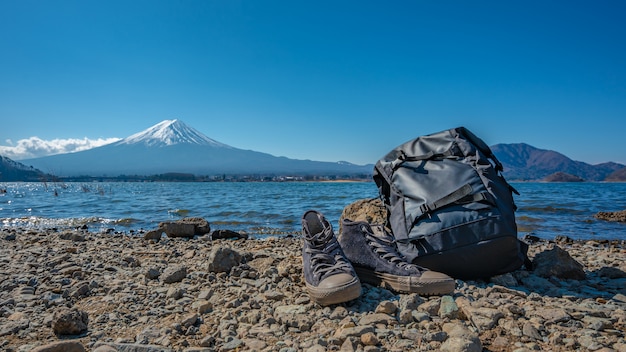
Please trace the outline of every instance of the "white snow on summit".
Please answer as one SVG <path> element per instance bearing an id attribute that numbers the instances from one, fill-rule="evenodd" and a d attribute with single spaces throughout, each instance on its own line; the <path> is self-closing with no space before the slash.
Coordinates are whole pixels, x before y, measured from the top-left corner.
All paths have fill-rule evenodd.
<path id="1" fill-rule="evenodd" d="M 166 146 L 180 144 L 186 144 L 209 145 L 217 147 L 223 147 L 230 148 L 232 147 L 216 141 L 206 136 L 195 129 L 176 119 L 172 120 L 165 120 L 141 132 L 132 135 L 116 143 L 117 144 L 137 144 L 141 143 L 150 146 Z"/>

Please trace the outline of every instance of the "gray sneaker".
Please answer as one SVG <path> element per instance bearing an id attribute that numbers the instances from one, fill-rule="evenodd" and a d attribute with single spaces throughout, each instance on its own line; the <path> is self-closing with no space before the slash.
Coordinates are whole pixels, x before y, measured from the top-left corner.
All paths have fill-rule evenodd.
<path id="1" fill-rule="evenodd" d="M 398 292 L 411 293 L 417 293 L 421 295 L 440 295 L 452 293 L 455 288 L 455 280 L 445 274 L 427 269 L 407 262 L 397 250 L 392 236 L 380 225 L 371 225 L 365 221 L 354 222 L 345 218 L 342 224 L 342 230 L 338 240 L 346 256 L 351 262 L 357 274 L 362 282 L 384 287 Z"/>
<path id="2" fill-rule="evenodd" d="M 323 306 L 345 302 L 358 298 L 361 293 L 361 285 L 359 279 L 350 263 L 346 258 L 338 243 L 331 224 L 318 212 L 311 210 L 303 214 L 302 223 L 304 243 L 302 252 L 303 260 L 303 271 L 307 290 L 312 300 Z"/>

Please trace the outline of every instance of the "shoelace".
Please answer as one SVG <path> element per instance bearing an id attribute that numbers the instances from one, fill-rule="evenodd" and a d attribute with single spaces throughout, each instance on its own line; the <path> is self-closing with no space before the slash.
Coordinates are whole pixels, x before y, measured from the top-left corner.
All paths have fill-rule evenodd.
<path id="1" fill-rule="evenodd" d="M 423 272 L 422 268 L 414 264 L 409 263 L 403 259 L 401 255 L 397 251 L 393 243 L 393 239 L 384 229 L 380 228 L 380 235 L 374 234 L 372 229 L 364 225 L 360 229 L 366 234 L 366 238 L 369 244 L 374 248 L 374 252 L 384 259 L 400 268 L 404 268 L 405 270 L 409 270 L 413 268 Z"/>
<path id="2" fill-rule="evenodd" d="M 308 239 L 312 246 L 305 251 L 311 255 L 311 264 L 314 276 L 318 279 L 335 274 L 350 272 L 350 266 L 341 254 L 338 252 L 339 246 L 338 242 L 334 239 L 327 240 L 333 234 L 325 232 L 312 236 Z"/>

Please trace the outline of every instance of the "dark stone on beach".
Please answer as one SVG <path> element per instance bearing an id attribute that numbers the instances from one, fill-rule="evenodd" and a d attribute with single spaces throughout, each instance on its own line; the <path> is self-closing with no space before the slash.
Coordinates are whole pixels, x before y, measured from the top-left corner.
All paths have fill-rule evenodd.
<path id="1" fill-rule="evenodd" d="M 621 210 L 623 211 L 609 212 L 599 212 L 594 215 L 595 218 L 602 220 L 620 222 L 626 222 L 626 210 Z"/>
<path id="2" fill-rule="evenodd" d="M 189 218 L 184 218 L 180 220 L 172 222 L 163 222 L 159 223 L 159 228 L 163 230 L 167 235 L 168 237 L 177 238 L 175 237 L 192 238 L 195 236 L 202 236 L 210 232 L 210 225 L 207 220 L 197 217 L 191 217 Z"/>
<path id="3" fill-rule="evenodd" d="M 568 252 L 557 246 L 556 245 L 553 249 L 544 251 L 536 255 L 533 263 L 534 269 L 534 273 L 539 276 L 546 278 L 554 277 L 564 279 L 584 280 L 586 276 L 582 265 L 570 256 Z"/>
<path id="4" fill-rule="evenodd" d="M 59 238 L 64 240 L 68 240 L 77 242 L 81 242 L 85 241 L 85 237 L 83 234 L 77 233 L 73 231 L 66 231 L 60 234 L 59 233 Z"/>
<path id="5" fill-rule="evenodd" d="M 615 279 L 626 278 L 626 272 L 623 271 L 618 268 L 612 267 L 603 267 L 594 272 L 599 275 L 598 276 L 610 279 Z"/>
<path id="6" fill-rule="evenodd" d="M 159 241 L 161 239 L 163 231 L 160 227 L 159 229 L 147 231 L 144 235 L 144 239 L 149 240 Z"/>
<path id="7" fill-rule="evenodd" d="M 242 263 L 242 255 L 238 252 L 230 248 L 226 247 L 217 247 L 211 251 L 208 261 L 208 271 L 219 273 L 220 272 L 230 272 L 232 268 Z"/>
<path id="8" fill-rule="evenodd" d="M 87 331 L 88 327 L 88 315 L 86 312 L 75 309 L 62 308 L 54 313 L 52 324 L 52 327 L 55 334 L 60 335 L 76 335 Z"/>
<path id="9" fill-rule="evenodd" d="M 376 198 L 372 198 L 370 199 L 363 199 L 355 201 L 344 208 L 339 221 L 341 232 L 341 224 L 344 218 L 354 221 L 364 221 L 373 224 L 386 224 L 386 210 L 380 199 Z"/>
<path id="10" fill-rule="evenodd" d="M 155 268 L 151 268 L 146 271 L 145 276 L 148 279 L 152 280 L 157 279 L 160 275 L 160 271 L 157 269 Z"/>
<path id="11" fill-rule="evenodd" d="M 211 233 L 211 238 L 214 239 L 248 239 L 248 235 L 246 234 L 241 234 L 237 232 L 229 230 L 216 230 Z"/>
<path id="12" fill-rule="evenodd" d="M 164 231 L 168 237 L 175 238 L 193 238 L 195 235 L 195 225 L 188 223 L 160 223 L 159 225 Z"/>
<path id="13" fill-rule="evenodd" d="M 57 341 L 52 343 L 37 347 L 31 350 L 31 352 L 84 352 L 85 350 L 84 346 L 80 342 L 76 341 Z"/>

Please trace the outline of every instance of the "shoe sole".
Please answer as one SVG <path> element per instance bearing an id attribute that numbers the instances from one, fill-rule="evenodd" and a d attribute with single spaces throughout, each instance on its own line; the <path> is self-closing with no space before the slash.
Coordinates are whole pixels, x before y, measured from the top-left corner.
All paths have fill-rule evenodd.
<path id="1" fill-rule="evenodd" d="M 433 295 L 443 295 L 452 293 L 455 288 L 455 282 L 453 279 L 433 280 L 421 280 L 417 278 L 409 276 L 400 276 L 377 272 L 370 269 L 361 268 L 355 266 L 354 268 L 359 278 L 362 282 L 378 286 L 398 292 L 403 293 L 415 293 L 426 296 Z"/>
<path id="2" fill-rule="evenodd" d="M 344 285 L 330 288 L 319 288 L 306 283 L 307 290 L 312 300 L 321 305 L 324 306 L 346 302 L 358 298 L 361 294 L 361 284 L 358 278 L 356 276 L 355 279 Z"/>

